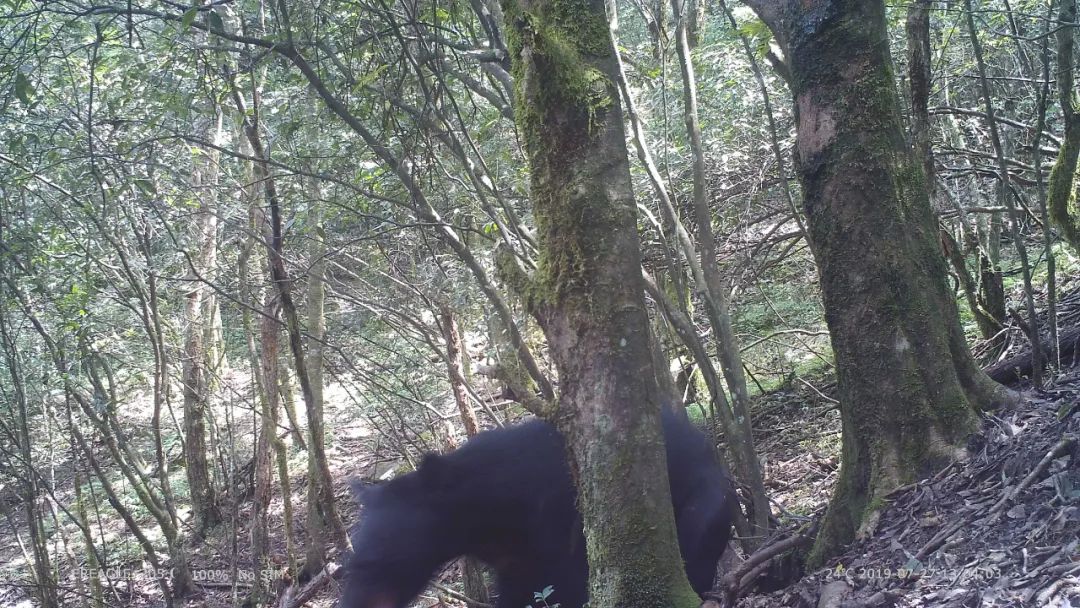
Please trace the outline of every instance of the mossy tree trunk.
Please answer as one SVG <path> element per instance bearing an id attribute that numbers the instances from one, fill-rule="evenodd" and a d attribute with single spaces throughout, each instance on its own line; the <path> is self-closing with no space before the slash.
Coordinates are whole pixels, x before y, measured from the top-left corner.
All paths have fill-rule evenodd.
<path id="1" fill-rule="evenodd" d="M 750 0 L 750 4 L 775 33 L 790 63 L 797 121 L 796 164 L 803 187 L 809 234 L 818 266 L 826 315 L 837 365 L 843 433 L 841 473 L 811 560 L 819 563 L 861 532 L 871 530 L 884 495 L 898 486 L 936 471 L 951 459 L 961 456 L 968 436 L 977 430 L 976 410 L 1002 402 L 1010 396 L 977 368 L 964 340 L 953 295 L 947 282 L 922 166 L 905 141 L 888 42 L 883 0 Z"/>
<path id="2" fill-rule="evenodd" d="M 559 376 L 560 400 L 542 413 L 558 425 L 565 436 L 578 487 L 590 567 L 590 607 L 632 606 L 637 608 L 698 606 L 699 601 L 686 579 L 677 545 L 660 424 L 659 396 L 652 363 L 636 216 L 617 81 L 617 67 L 603 0 L 503 0 L 517 96 L 515 109 L 531 172 L 531 196 L 542 253 L 534 277 L 500 262 L 503 275 L 523 296 L 546 335 Z"/>
<path id="3" fill-rule="evenodd" d="M 1047 204 L 1050 218 L 1073 249 L 1080 252 L 1080 220 L 1077 216 L 1074 178 L 1080 153 L 1080 115 L 1075 110 L 1074 65 L 1075 27 L 1063 26 L 1057 30 L 1057 64 L 1056 77 L 1064 129 L 1064 136 L 1054 165 L 1048 178 Z M 1075 24 L 1077 15 L 1077 0 L 1062 0 L 1058 17 L 1060 24 Z"/>

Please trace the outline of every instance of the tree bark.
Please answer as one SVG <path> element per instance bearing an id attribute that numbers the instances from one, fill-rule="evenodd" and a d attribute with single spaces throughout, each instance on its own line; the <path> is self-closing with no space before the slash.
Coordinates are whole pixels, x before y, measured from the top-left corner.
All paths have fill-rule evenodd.
<path id="1" fill-rule="evenodd" d="M 196 157 L 192 177 L 192 188 L 199 200 L 196 246 L 197 251 L 191 260 L 190 287 L 185 296 L 185 318 L 186 322 L 183 367 L 183 419 L 185 435 L 185 470 L 190 493 L 195 535 L 199 536 L 222 520 L 214 491 L 208 459 L 209 450 L 206 427 L 209 403 L 209 358 L 206 345 L 208 303 L 204 281 L 208 269 L 216 255 L 216 206 L 212 201 L 217 183 L 216 163 L 210 157 Z"/>
<path id="2" fill-rule="evenodd" d="M 752 513 L 768 516 L 768 501 L 764 488 L 761 470 L 754 447 L 748 410 L 748 398 L 735 336 L 732 331 L 721 277 L 715 261 L 715 246 L 702 244 L 700 256 L 690 234 L 679 218 L 664 181 L 648 147 L 644 123 L 637 110 L 620 61 L 618 65 L 618 81 L 634 136 L 633 140 L 640 160 L 646 170 L 658 199 L 663 221 L 660 234 L 673 234 L 676 247 L 666 277 L 662 274 L 656 284 L 647 287 L 679 341 L 692 353 L 714 409 L 723 429 L 727 451 L 736 479 L 751 491 Z M 697 125 L 694 77 L 684 33 L 677 30 L 676 41 L 683 73 L 688 134 L 697 134 L 695 161 L 695 209 L 700 223 L 712 221 L 705 192 L 704 155 L 700 145 L 700 129 Z M 697 290 L 705 302 L 709 320 L 723 358 L 724 370 L 733 372 L 725 377 L 731 387 L 733 406 L 723 391 L 719 378 L 702 342 L 689 319 L 689 293 L 681 276 L 683 260 L 689 266 Z M 752 551 L 757 535 L 751 533 L 744 518 L 738 517 L 736 527 L 745 550 Z M 613 12 L 610 28 L 617 45 L 618 14 Z M 701 229 L 701 239 L 714 239 L 710 225 Z M 666 369 L 656 369 L 658 378 L 670 372 Z"/>
<path id="3" fill-rule="evenodd" d="M 73 472 L 74 506 L 83 543 L 89 588 L 89 595 L 85 604 L 92 608 L 102 608 L 105 604 L 101 578 L 100 565 L 97 554 L 86 508 L 86 501 L 82 489 L 85 480 L 79 469 L 75 468 Z M 74 448 L 71 455 L 76 456 Z"/>
<path id="4" fill-rule="evenodd" d="M 929 96 L 931 76 L 930 11 L 932 0 L 912 0 L 908 7 L 906 23 L 907 42 L 908 72 L 911 95 L 911 111 L 912 117 L 911 132 L 912 146 L 918 160 L 922 163 L 928 190 L 933 193 L 935 186 L 935 173 L 930 131 L 929 104 Z"/>
<path id="5" fill-rule="evenodd" d="M 276 430 L 272 414 L 278 407 L 279 338 L 280 324 L 278 317 L 279 306 L 276 295 L 268 290 L 264 298 L 259 359 L 264 385 L 261 389 L 266 398 L 260 405 L 258 416 L 259 423 L 254 458 L 254 475 L 255 479 L 252 515 L 252 561 L 255 573 L 249 599 L 252 606 L 264 605 L 269 599 L 269 594 L 264 584 L 262 573 L 270 564 L 269 509 L 273 491 L 272 448 Z"/>
<path id="6" fill-rule="evenodd" d="M 450 307 L 446 304 L 440 312 L 440 327 L 446 347 L 447 373 L 453 396 L 468 437 L 474 437 L 479 431 L 479 422 L 475 412 L 469 402 L 465 382 L 465 370 L 463 362 L 465 357 L 464 348 L 457 322 Z"/>
<path id="7" fill-rule="evenodd" d="M 1011 194 L 1010 181 L 1005 151 L 998 129 L 982 51 L 982 47 L 975 24 L 970 0 L 965 0 L 964 5 L 969 34 L 979 76 L 980 89 L 985 107 L 985 118 L 988 124 L 998 166 L 999 180 L 999 201 L 1008 211 L 1009 216 L 1010 234 L 1020 259 L 1028 318 L 1027 322 L 1031 328 L 1032 381 L 1038 387 L 1042 386 L 1042 350 L 1039 336 L 1038 319 L 1035 306 L 1031 267 L 1021 229 L 1020 218 Z"/>
<path id="8" fill-rule="evenodd" d="M 684 575 L 676 538 L 660 424 L 659 397 L 651 360 L 636 216 L 617 81 L 617 65 L 603 0 L 504 0 L 518 104 L 515 111 L 530 165 L 531 199 L 539 233 L 540 259 L 535 275 L 529 278 L 504 255 L 498 264 L 504 278 L 521 294 L 545 333 L 558 372 L 560 392 L 558 404 L 542 412 L 563 431 L 576 480 L 590 566 L 590 606 L 688 607 L 700 604 Z"/>
<path id="9" fill-rule="evenodd" d="M 309 420 L 308 429 L 312 428 L 310 417 L 316 417 L 314 428 L 323 428 L 324 393 L 323 370 L 324 361 L 323 342 L 326 330 L 325 309 L 325 274 L 326 270 L 324 233 L 321 223 L 321 214 L 313 210 L 312 263 L 309 276 L 307 316 L 309 329 L 308 352 L 308 369 L 311 397 L 311 402 L 308 411 Z M 306 528 L 308 534 L 303 571 L 298 578 L 304 583 L 325 567 L 325 555 L 328 535 L 331 525 L 326 510 L 321 507 L 320 501 L 327 491 L 323 486 L 323 479 L 319 474 L 319 465 L 310 453 L 308 459 L 307 517 Z M 308 443 L 323 442 L 323 437 L 315 437 L 309 429 Z"/>
<path id="10" fill-rule="evenodd" d="M 1057 158 L 1048 178 L 1047 203 L 1050 218 L 1073 249 L 1080 252 L 1080 220 L 1077 216 L 1074 180 L 1080 149 L 1080 117 L 1075 108 L 1074 65 L 1075 25 L 1077 14 L 1077 0 L 1062 0 L 1058 18 L 1060 24 L 1057 34 L 1057 84 L 1064 127 L 1064 134 Z"/>
<path id="11" fill-rule="evenodd" d="M 479 423 L 475 412 L 469 403 L 466 387 L 466 371 L 464 363 L 467 357 L 456 319 L 449 305 L 443 305 L 440 310 L 439 323 L 445 344 L 448 379 L 455 402 L 467 436 L 471 438 L 480 432 Z M 483 603 L 489 602 L 489 597 L 480 562 L 473 557 L 465 556 L 458 561 L 462 573 L 464 594 L 471 600 Z"/>
<path id="12" fill-rule="evenodd" d="M 30 592 L 43 607 L 52 608 L 59 606 L 58 587 L 49 547 L 49 538 L 45 528 L 40 504 L 42 492 L 39 479 L 34 468 L 33 443 L 30 427 L 30 419 L 26 393 L 21 370 L 22 365 L 18 360 L 16 341 L 9 331 L 5 303 L 0 309 L 0 343 L 7 372 L 5 381 L 10 381 L 10 393 L 14 406 L 15 430 L 14 437 L 22 471 L 21 475 L 16 474 L 23 496 L 22 505 L 29 533 L 33 563 L 30 572 L 33 585 Z M 1 290 L 0 297 L 7 297 Z"/>
<path id="13" fill-rule="evenodd" d="M 1050 96 L 1050 40 L 1049 31 L 1052 26 L 1052 18 L 1054 7 L 1051 2 L 1048 6 L 1040 51 L 1040 61 L 1042 82 L 1037 102 L 1037 118 L 1035 132 L 1032 143 L 1033 165 L 1035 172 L 1040 215 L 1044 227 L 1051 225 L 1047 201 L 1047 190 L 1043 179 L 1041 146 L 1046 124 L 1047 107 Z M 1060 366 L 1060 358 L 1051 353 L 1057 352 L 1059 338 L 1058 331 L 1056 261 L 1053 249 L 1054 239 L 1053 232 L 1044 228 L 1043 233 L 1044 256 L 1046 260 L 1046 320 L 1051 346 L 1046 350 L 1051 368 L 1055 369 Z"/>
<path id="14" fill-rule="evenodd" d="M 932 472 L 963 453 L 966 439 L 977 430 L 976 410 L 1004 403 L 1011 396 L 977 368 L 964 340 L 954 298 L 947 282 L 923 170 L 905 140 L 887 35 L 883 0 L 753 0 L 749 3 L 774 31 L 790 64 L 797 123 L 796 164 L 803 190 L 810 240 L 816 258 L 837 369 L 843 434 L 842 461 L 838 483 L 810 560 L 817 564 L 856 537 L 858 531 L 871 531 L 886 492 Z"/>
<path id="15" fill-rule="evenodd" d="M 761 468 L 752 450 L 753 446 L 749 397 L 741 354 L 731 321 L 728 302 L 730 290 L 719 269 L 714 233 L 712 227 L 712 211 L 709 206 L 706 181 L 705 156 L 697 107 L 696 79 L 691 56 L 686 10 L 682 0 L 672 0 L 672 11 L 678 22 L 675 41 L 683 82 L 684 120 L 693 158 L 693 196 L 703 283 L 696 286 L 704 299 L 707 315 L 716 341 L 722 371 L 730 394 L 735 424 L 725 430 L 737 445 L 747 445 L 750 452 L 735 462 L 739 464 L 739 480 L 749 487 L 751 535 L 743 540 L 748 551 L 756 550 L 757 541 L 764 540 L 768 533 L 771 513 Z"/>
<path id="16" fill-rule="evenodd" d="M 321 395 L 316 403 L 304 348 L 298 311 L 292 296 L 292 281 L 285 266 L 282 210 L 274 177 L 270 169 L 270 157 L 262 142 L 258 121 L 259 95 L 253 94 L 253 117 L 245 121 L 244 130 L 257 162 L 253 166 L 255 176 L 261 181 L 269 211 L 269 232 L 266 237 L 268 253 L 269 274 L 278 294 L 288 336 L 288 342 L 308 419 L 309 439 L 309 469 L 315 473 L 312 479 L 317 478 L 318 500 L 309 500 L 309 510 L 313 504 L 320 510 L 322 521 L 328 522 L 327 535 L 339 549 L 345 551 L 349 547 L 348 534 L 337 510 L 332 478 L 325 449 L 325 433 L 321 408 Z M 239 111 L 244 114 L 244 102 L 238 95 L 233 96 Z M 277 394 L 276 383 L 266 385 Z"/>

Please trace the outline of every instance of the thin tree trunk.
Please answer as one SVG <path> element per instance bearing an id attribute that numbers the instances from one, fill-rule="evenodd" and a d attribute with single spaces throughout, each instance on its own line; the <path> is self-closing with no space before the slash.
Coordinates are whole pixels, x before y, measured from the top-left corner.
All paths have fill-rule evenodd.
<path id="1" fill-rule="evenodd" d="M 1040 56 L 1043 83 L 1040 89 L 1037 105 L 1037 121 L 1032 145 L 1033 163 L 1035 173 L 1040 215 L 1043 226 L 1044 250 L 1047 267 L 1046 289 L 1047 293 L 1047 321 L 1050 340 L 1050 366 L 1055 370 L 1060 367 L 1058 326 L 1057 311 L 1056 260 L 1053 249 L 1054 238 L 1049 217 L 1046 186 L 1043 179 L 1042 164 L 1042 151 L 1041 147 L 1043 132 L 1046 127 L 1046 118 L 1050 89 L 1050 68 L 1049 35 L 1053 13 L 1053 3 L 1048 3 L 1047 8 L 1046 28 L 1043 35 Z"/>
<path id="2" fill-rule="evenodd" d="M 16 345 L 8 328 L 9 322 L 6 315 L 6 304 L 0 304 L 0 338 L 15 410 L 16 445 L 23 470 L 20 476 L 23 498 L 22 504 L 27 526 L 30 532 L 29 538 L 33 561 L 31 573 L 34 584 L 32 593 L 44 608 L 58 607 L 57 582 L 55 577 L 40 507 L 41 491 L 35 469 L 25 388 L 22 376 L 22 364 L 18 359 Z M 0 271 L 5 270 L 0 263 Z"/>
<path id="3" fill-rule="evenodd" d="M 314 436 L 313 428 L 323 428 L 323 373 L 324 362 L 323 343 L 326 331 L 325 312 L 325 282 L 326 264 L 325 237 L 318 208 L 312 210 L 313 233 L 311 240 L 311 265 L 308 282 L 308 303 L 307 316 L 309 328 L 308 355 L 310 388 L 312 401 L 308 409 L 309 446 L 317 442 L 321 445 L 323 438 Z M 330 513 L 319 504 L 328 491 L 323 486 L 325 481 L 320 475 L 319 464 L 309 451 L 308 461 L 307 516 L 306 528 L 308 532 L 304 570 L 299 579 L 304 581 L 316 575 L 325 565 L 325 554 L 329 530 L 331 526 Z M 312 417 L 316 418 L 316 424 L 312 424 Z"/>
<path id="4" fill-rule="evenodd" d="M 320 491 L 317 503 L 323 514 L 323 520 L 329 523 L 328 536 L 341 551 L 347 550 L 349 545 L 347 531 L 338 513 L 333 488 L 333 479 L 330 472 L 325 449 L 325 432 L 320 407 L 316 412 L 316 404 L 304 351 L 298 312 L 292 297 L 292 282 L 285 267 L 283 245 L 281 207 L 267 152 L 262 143 L 258 122 L 259 97 L 255 90 L 252 117 L 246 120 L 244 129 L 255 158 L 259 159 L 254 166 L 256 178 L 261 182 L 270 213 L 270 232 L 267 238 L 270 277 L 277 291 L 288 335 L 288 341 L 308 418 L 309 440 L 308 446 L 309 458 L 313 460 Z M 237 95 L 233 96 L 240 113 L 245 113 L 243 100 Z"/>
<path id="5" fill-rule="evenodd" d="M 268 291 L 264 299 L 261 326 L 261 345 L 259 358 L 264 385 L 262 391 L 266 398 L 259 409 L 257 438 L 254 457 L 255 477 L 252 523 L 252 561 L 256 575 L 250 593 L 249 600 L 255 607 L 270 601 L 270 591 L 265 587 L 262 575 L 270 566 L 269 510 L 273 488 L 272 449 L 273 437 L 276 432 L 272 412 L 277 409 L 279 401 L 278 382 L 279 362 L 278 351 L 280 324 L 278 317 L 279 307 L 275 293 Z"/>
<path id="6" fill-rule="evenodd" d="M 971 0 L 964 0 L 968 31 L 974 54 L 979 76 L 980 89 L 985 107 L 985 115 L 989 128 L 998 166 L 1000 195 L 1000 202 L 1008 209 L 1011 236 L 1020 258 L 1030 333 L 1029 337 L 1032 347 L 1032 382 L 1039 388 L 1042 384 L 1043 357 L 1036 310 L 1034 300 L 1034 288 L 1032 282 L 1032 275 L 1026 247 L 1021 230 L 1020 217 L 1010 192 L 1010 176 L 1005 153 L 995 117 L 991 94 L 987 78 L 985 64 L 972 10 Z"/>
<path id="7" fill-rule="evenodd" d="M 73 418 L 69 415 L 68 423 L 76 444 L 90 466 L 103 490 L 107 500 L 124 522 L 128 532 L 134 536 L 144 553 L 146 560 L 156 572 L 164 572 L 156 551 L 153 545 L 136 521 L 132 513 L 124 504 L 110 481 L 109 473 L 101 467 L 93 453 L 93 449 L 75 424 Z M 166 576 L 162 574 L 157 579 L 168 607 L 173 607 L 173 592 L 170 588 Z M 186 571 L 186 564 L 181 565 Z"/>
<path id="8" fill-rule="evenodd" d="M 8 286 L 11 299 L 18 302 L 23 314 L 43 341 L 54 367 L 62 379 L 66 397 L 74 400 L 99 431 L 113 459 L 114 466 L 109 473 L 119 470 L 131 485 L 142 504 L 157 522 L 168 544 L 173 562 L 174 588 L 170 591 L 168 579 L 164 576 L 157 578 L 167 605 L 171 608 L 173 597 L 187 592 L 190 575 L 179 534 L 152 488 L 147 485 L 145 476 L 132 465 L 127 447 L 119 446 L 108 422 L 96 413 L 94 406 L 75 386 L 73 371 L 63 351 L 34 313 L 29 301 L 10 277 L 6 275 L 0 257 L 0 279 Z M 69 406 L 67 410 L 69 428 L 79 447 L 99 479 L 110 503 L 121 517 L 146 553 L 147 560 L 157 571 L 161 571 L 156 551 L 131 514 L 130 510 L 121 503 L 106 474 L 99 465 L 90 446 L 75 423 Z M 0 306 L 0 335 L 6 348 L 11 343 L 4 333 L 6 326 L 3 315 L 4 309 Z M 89 360 L 93 358 L 88 352 L 82 352 L 83 358 Z M 103 415 L 111 415 L 107 407 Z M 25 463 L 32 462 L 24 456 Z"/>
<path id="9" fill-rule="evenodd" d="M 75 498 L 75 512 L 78 519 L 83 542 L 85 558 L 85 566 L 88 575 L 90 591 L 87 605 L 96 608 L 102 608 L 104 604 L 104 595 L 101 580 L 100 563 L 97 558 L 97 554 L 86 509 L 86 502 L 82 488 L 84 479 L 80 471 L 77 467 L 74 471 L 73 481 Z"/>
<path id="10" fill-rule="evenodd" d="M 704 34 L 706 2 L 706 0 L 685 0 L 686 3 L 685 12 L 679 11 L 672 11 L 677 24 L 682 20 L 685 25 L 688 48 L 693 49 L 699 45 Z"/>
<path id="11" fill-rule="evenodd" d="M 911 127 L 912 143 L 916 157 L 922 164 L 927 187 L 932 197 L 936 187 L 936 179 L 930 129 L 929 100 L 931 77 L 930 11 L 932 0 L 911 0 L 907 12 L 906 26 L 907 40 L 908 74 L 910 86 L 912 122 Z"/>
<path id="12" fill-rule="evenodd" d="M 299 572 L 296 556 L 295 543 L 295 520 L 291 485 L 288 467 L 288 453 L 284 440 L 278 436 L 279 420 L 279 412 L 277 408 L 269 409 L 271 422 L 273 429 L 270 439 L 274 452 L 277 468 L 278 479 L 282 496 L 283 522 L 286 550 L 286 561 L 291 576 Z M 279 362 L 279 384 L 285 378 L 284 368 Z M 277 400 L 279 405 L 281 400 Z M 283 395 L 284 391 L 279 392 Z"/>
<path id="13" fill-rule="evenodd" d="M 257 332 L 261 333 L 263 325 L 256 329 L 252 310 L 264 310 L 267 297 L 265 290 L 258 287 L 264 284 L 265 277 L 260 271 L 262 259 L 259 235 L 265 231 L 266 220 L 260 203 L 259 190 L 258 185 L 247 193 L 248 199 L 247 238 L 241 248 L 237 262 L 238 284 L 241 290 L 240 298 L 242 319 L 249 365 L 252 377 L 252 385 L 260 411 L 268 411 L 270 398 L 266 393 L 267 386 L 262 359 L 263 354 L 257 343 Z M 239 568 L 238 541 L 233 537 L 231 570 L 235 580 Z M 234 495 L 232 516 L 234 529 L 240 526 L 238 515 L 239 497 Z M 234 467 L 232 473 L 234 480 L 229 489 L 235 488 L 239 471 Z M 234 603 L 239 599 L 239 589 L 234 585 L 232 591 Z M 252 529 L 253 538 L 263 532 Z M 250 293 L 253 287 L 261 296 Z M 263 447 L 256 444 L 256 451 Z M 251 179 L 250 183 L 257 184 L 256 180 Z M 252 167 L 251 176 L 255 175 Z"/>
<path id="14" fill-rule="evenodd" d="M 479 431 L 479 422 L 475 412 L 469 402 L 466 387 L 465 368 L 463 362 L 466 356 L 458 325 L 452 310 L 448 305 L 444 305 L 440 312 L 440 326 L 446 347 L 447 371 L 452 393 L 468 437 L 474 437 Z"/>
<path id="15" fill-rule="evenodd" d="M 192 269 L 189 275 L 189 289 L 185 295 L 185 334 L 183 368 L 183 415 L 185 442 L 186 475 L 190 492 L 195 535 L 200 536 L 221 521 L 221 513 L 217 502 L 207 455 L 211 453 L 207 440 L 207 423 L 209 403 L 209 359 L 205 337 L 209 335 L 206 323 L 209 304 L 206 297 L 206 277 L 216 256 L 216 205 L 213 201 L 218 184 L 215 159 L 209 156 L 198 156 L 192 174 L 192 190 L 199 199 L 196 246 L 198 251 L 192 258 Z M 213 132 L 209 126 L 202 131 Z"/>
<path id="16" fill-rule="evenodd" d="M 676 18 L 676 48 L 678 52 L 683 84 L 684 119 L 693 159 L 693 195 L 695 215 L 698 229 L 698 244 L 704 284 L 697 287 L 704 297 L 707 313 L 717 345 L 723 373 L 731 399 L 732 406 L 741 439 L 752 437 L 749 396 L 738 342 L 732 327 L 728 303 L 729 290 L 719 268 L 706 182 L 705 157 L 697 106 L 697 87 L 688 38 L 686 8 L 682 0 L 672 0 L 672 11 Z M 770 508 L 760 466 L 748 466 L 739 479 L 749 487 L 751 539 L 746 539 L 751 550 L 766 538 L 769 528 Z M 751 444 L 753 439 L 744 439 Z M 751 463 L 756 465 L 756 457 Z"/>
<path id="17" fill-rule="evenodd" d="M 718 374 L 691 322 L 685 306 L 676 306 L 659 286 L 652 285 L 653 296 L 660 304 L 665 317 L 681 341 L 692 354 L 704 380 L 725 435 L 727 451 L 735 476 L 743 486 L 750 489 L 756 516 L 764 509 L 767 517 L 768 501 L 764 489 L 762 474 L 754 447 L 749 415 L 740 416 L 723 391 Z M 706 301 L 710 321 L 722 352 L 724 345 L 735 340 L 722 339 L 726 311 L 711 305 L 714 295 L 723 298 L 722 294 L 712 293 L 705 269 L 709 256 L 704 251 L 699 255 L 690 235 L 679 219 L 665 183 L 654 161 L 646 138 L 644 124 L 636 108 L 617 54 L 618 81 L 634 136 L 633 140 L 639 159 L 645 167 L 660 203 L 665 222 L 673 228 L 679 252 L 690 268 L 698 291 Z M 752 550 L 758 535 L 745 526 L 745 522 L 737 522 L 738 532 L 746 550 Z M 618 27 L 617 14 L 613 10 L 610 26 L 614 38 Z M 736 376 L 728 386 L 736 386 L 738 381 Z M 712 270 L 716 270 L 714 248 Z M 741 378 L 742 368 L 740 362 L 738 372 Z M 701 185 L 696 172 L 695 182 Z M 743 395 L 747 394 L 743 380 Z M 704 214 L 708 217 L 709 213 L 706 207 Z M 726 326 L 730 331 L 730 319 Z"/>
<path id="18" fill-rule="evenodd" d="M 930 129 L 929 102 L 932 51 L 930 41 L 930 15 L 932 0 L 913 0 L 908 7 L 906 23 L 908 68 L 911 100 L 911 140 L 916 159 L 922 164 L 927 186 L 931 199 L 936 191 L 936 175 Z M 995 294 L 1001 294 L 1000 303 L 1004 306 L 1003 291 L 999 273 L 985 272 L 980 267 L 980 283 L 976 283 L 967 265 L 964 249 L 954 239 L 944 224 L 939 229 L 946 257 L 957 275 L 982 338 L 990 338 L 1000 331 L 1005 312 L 1001 310 L 998 317 L 986 313 L 981 302 Z M 979 291 L 980 286 L 984 289 L 982 300 Z"/>
<path id="19" fill-rule="evenodd" d="M 440 311 L 439 322 L 446 348 L 446 358 L 448 379 L 467 437 L 471 438 L 480 432 L 479 423 L 476 414 L 469 402 L 466 387 L 466 371 L 463 361 L 468 359 L 454 314 L 449 305 L 444 305 Z M 489 602 L 488 591 L 484 581 L 482 566 L 475 558 L 463 557 L 459 562 L 462 573 L 465 596 L 472 600 L 485 603 Z"/>
<path id="20" fill-rule="evenodd" d="M 307 443 L 304 437 L 304 429 L 300 426 L 296 408 L 295 392 L 292 383 L 289 369 L 286 361 L 282 361 L 283 365 L 281 366 L 279 388 L 281 395 L 282 404 L 289 422 L 289 432 L 297 446 L 303 450 L 307 450 Z"/>
<path id="21" fill-rule="evenodd" d="M 151 430 L 154 442 L 155 459 L 158 473 L 157 477 L 165 504 L 170 507 L 170 515 L 174 527 L 178 527 L 178 518 L 174 506 L 176 502 L 169 477 L 170 467 L 164 445 L 162 430 L 162 413 L 168 405 L 170 391 L 168 350 L 166 349 L 157 283 L 157 272 L 147 272 L 144 329 L 152 345 L 154 358 L 153 401 L 153 412 L 151 418 Z M 152 244 L 149 226 L 143 223 L 137 231 L 139 239 L 139 246 L 148 269 L 153 268 Z M 181 434 L 180 439 L 182 451 L 186 451 L 186 445 Z"/>

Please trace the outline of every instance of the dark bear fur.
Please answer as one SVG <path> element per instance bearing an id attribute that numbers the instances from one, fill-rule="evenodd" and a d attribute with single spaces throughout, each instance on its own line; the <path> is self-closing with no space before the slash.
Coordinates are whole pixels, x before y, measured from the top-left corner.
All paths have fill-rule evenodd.
<path id="1" fill-rule="evenodd" d="M 523 608 L 534 603 L 534 593 L 552 585 L 554 590 L 546 602 L 566 608 L 580 608 L 586 603 L 588 570 L 581 519 L 576 507 L 576 492 L 568 469 L 562 436 L 547 422 L 534 420 L 514 426 L 481 433 L 450 454 L 426 456 L 418 470 L 384 484 L 357 489 L 363 512 L 352 538 L 354 553 L 348 563 L 341 608 L 404 608 L 419 594 L 442 565 L 462 555 L 473 555 L 495 570 L 498 587 L 497 608 Z M 695 426 L 665 409 L 663 420 L 672 497 L 680 547 L 690 584 L 700 594 L 711 589 L 718 561 L 730 537 L 736 500 L 728 474 L 718 465 L 708 439 Z"/>

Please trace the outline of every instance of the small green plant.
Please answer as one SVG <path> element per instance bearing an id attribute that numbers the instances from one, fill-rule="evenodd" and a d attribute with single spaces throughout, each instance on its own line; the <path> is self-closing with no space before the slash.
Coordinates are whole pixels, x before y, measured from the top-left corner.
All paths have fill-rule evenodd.
<path id="1" fill-rule="evenodd" d="M 528 606 L 525 608 L 560 608 L 560 603 L 548 604 L 547 599 L 553 592 L 553 586 L 549 586 L 538 592 L 534 592 L 534 602 L 535 606 Z"/>

